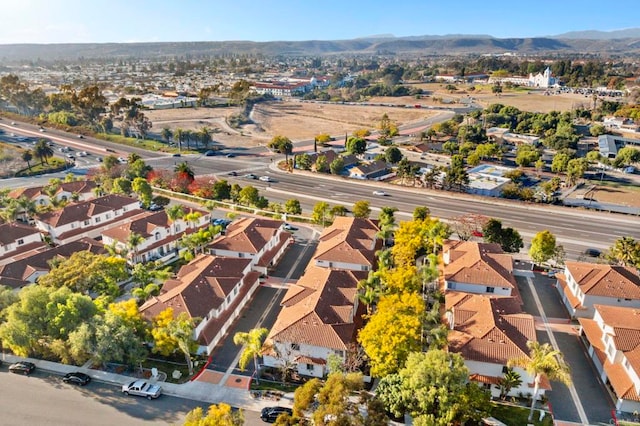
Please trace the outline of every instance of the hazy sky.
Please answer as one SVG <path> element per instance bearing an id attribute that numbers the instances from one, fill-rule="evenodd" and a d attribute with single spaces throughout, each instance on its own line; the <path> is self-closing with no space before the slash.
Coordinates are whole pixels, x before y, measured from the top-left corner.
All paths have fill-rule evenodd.
<path id="1" fill-rule="evenodd" d="M 521 37 L 551 35 L 569 31 L 593 29 L 609 31 L 640 26 L 638 15 L 638 0 L 597 1 L 593 0 L 481 0 L 436 1 L 432 0 L 108 0 L 0 0 L 0 44 L 17 43 L 44 43 L 249 40 L 258 41 L 287 40 L 321 40 L 344 39 L 391 33 L 396 36 L 460 34 L 487 34 L 499 37 Z"/>

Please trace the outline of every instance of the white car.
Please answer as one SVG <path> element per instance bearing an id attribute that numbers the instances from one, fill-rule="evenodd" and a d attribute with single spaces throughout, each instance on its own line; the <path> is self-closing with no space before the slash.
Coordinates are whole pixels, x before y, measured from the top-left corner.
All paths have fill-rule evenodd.
<path id="1" fill-rule="evenodd" d="M 375 191 L 373 191 L 373 195 L 378 196 L 384 196 L 388 195 L 383 191 L 377 190 Z"/>
<path id="2" fill-rule="evenodd" d="M 78 156 L 81 157 L 86 157 L 88 155 L 87 152 L 83 151 L 79 151 L 81 152 L 78 152 Z"/>
<path id="3" fill-rule="evenodd" d="M 122 385 L 122 392 L 126 395 L 133 395 L 146 397 L 149 400 L 158 398 L 162 392 L 162 388 L 158 385 L 152 384 L 147 382 L 143 380 L 138 380 Z"/>
<path id="4" fill-rule="evenodd" d="M 127 159 L 126 159 L 122 157 L 118 157 L 118 162 L 122 164 L 126 164 L 127 163 Z"/>
<path id="5" fill-rule="evenodd" d="M 272 182 L 272 179 L 268 176 L 262 176 L 258 179 L 261 181 L 268 182 Z"/>

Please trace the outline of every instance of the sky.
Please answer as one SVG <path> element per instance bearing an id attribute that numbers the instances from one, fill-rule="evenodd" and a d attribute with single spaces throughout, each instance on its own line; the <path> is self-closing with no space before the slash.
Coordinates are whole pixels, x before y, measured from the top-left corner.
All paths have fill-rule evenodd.
<path id="1" fill-rule="evenodd" d="M 473 0 L 217 0 L 0 0 L 0 44 L 27 43 L 96 43 L 119 42 L 216 41 L 239 40 L 264 41 L 325 40 L 349 39 L 377 35 L 406 36 L 460 34 L 486 34 L 500 38 L 554 35 L 570 31 L 593 30 L 607 31 L 638 27 L 638 0 L 620 0 L 606 2 L 601 0 L 531 0 L 525 1 Z"/>

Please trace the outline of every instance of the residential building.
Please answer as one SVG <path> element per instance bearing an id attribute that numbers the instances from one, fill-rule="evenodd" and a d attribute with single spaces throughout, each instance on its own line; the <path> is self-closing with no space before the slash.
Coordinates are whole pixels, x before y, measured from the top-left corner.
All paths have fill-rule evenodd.
<path id="1" fill-rule="evenodd" d="M 165 210 L 154 212 L 144 211 L 124 223 L 104 229 L 101 233 L 104 244 L 109 245 L 115 244 L 117 249 L 127 253 L 128 261 L 133 264 L 141 262 L 154 261 L 169 262 L 177 257 L 179 253 L 179 241 L 182 236 L 195 231 L 200 228 L 207 227 L 212 219 L 210 213 L 202 210 L 190 209 L 189 213 L 199 213 L 199 218 L 193 223 L 182 218 L 172 221 L 168 216 Z M 136 247 L 129 247 L 129 237 L 134 234 L 139 235 L 143 239 Z"/>
<path id="2" fill-rule="evenodd" d="M 291 234 L 285 231 L 283 221 L 260 218 L 247 217 L 232 222 L 226 229 L 225 234 L 217 238 L 207 247 L 210 254 L 218 256 L 242 258 L 250 259 L 253 268 L 261 273 L 266 275 L 269 269 L 275 266 L 293 241 Z"/>
<path id="3" fill-rule="evenodd" d="M 346 217 L 336 217 L 332 225 L 326 228 L 320 237 L 316 251 L 311 261 L 312 265 L 336 269 L 369 271 L 376 268 L 376 258 L 375 253 L 381 246 L 381 241 L 376 237 L 379 230 L 376 222 L 370 219 Z"/>
<path id="4" fill-rule="evenodd" d="M 35 219 L 36 227 L 50 236 L 53 242 L 61 244 L 83 237 L 97 238 L 104 227 L 122 222 L 141 212 L 138 200 L 125 196 L 111 194 L 86 201 L 69 204 L 61 209 L 37 215 Z"/>
<path id="5" fill-rule="evenodd" d="M 625 307 L 640 308 L 640 277 L 635 269 L 629 267 L 568 261 L 566 261 L 564 273 L 556 275 L 557 281 L 556 286 L 560 293 L 563 302 L 572 317 L 592 318 L 594 314 L 594 305 L 598 304 L 603 305 Z"/>
<path id="6" fill-rule="evenodd" d="M 580 334 L 587 347 L 587 352 L 595 367 L 602 382 L 606 384 L 613 396 L 616 410 L 631 413 L 640 411 L 640 359 L 638 355 L 640 350 L 640 310 L 634 308 L 594 304 L 592 318 L 579 318 L 580 328 Z"/>
<path id="7" fill-rule="evenodd" d="M 615 158 L 619 150 L 623 148 L 628 146 L 640 149 L 640 139 L 628 138 L 608 134 L 598 136 L 598 146 L 599 152 L 603 157 L 608 158 Z"/>
<path id="8" fill-rule="evenodd" d="M 230 258 L 202 254 L 181 268 L 176 277 L 165 282 L 159 295 L 149 299 L 140 308 L 140 312 L 147 320 L 151 320 L 161 312 L 172 307 L 174 317 L 183 313 L 194 319 L 199 319 L 194 332 L 194 337 L 201 344 L 200 351 L 210 353 L 222 339 L 260 284 L 259 279 L 260 273 L 252 270 L 252 259 Z"/>
<path id="9" fill-rule="evenodd" d="M 38 206 L 50 205 L 52 197 L 58 201 L 86 201 L 95 198 L 94 191 L 97 185 L 93 180 L 79 180 L 81 181 L 62 182 L 55 186 L 43 186 L 15 189 L 8 194 L 12 198 L 18 198 L 25 197 L 33 202 Z M 53 188 L 52 191 L 47 188 Z"/>
<path id="10" fill-rule="evenodd" d="M 491 140 L 501 144 L 506 144 L 518 146 L 524 144 L 536 146 L 540 144 L 540 137 L 535 135 L 527 135 L 511 132 L 506 128 L 493 127 L 486 130 L 487 137 Z"/>
<path id="11" fill-rule="evenodd" d="M 501 196 L 504 187 L 512 181 L 503 175 L 514 169 L 511 168 L 486 164 L 482 164 L 473 168 L 468 171 L 469 182 L 465 190 L 470 193 L 484 196 L 499 197 Z"/>
<path id="12" fill-rule="evenodd" d="M 338 356 L 344 360 L 351 343 L 355 341 L 357 332 L 362 325 L 362 310 L 358 304 L 357 287 L 358 282 L 367 277 L 367 271 L 340 270 L 315 266 L 309 266 L 297 283 L 290 285 L 281 303 L 282 309 L 266 340 L 269 352 L 263 356 L 265 366 L 276 367 L 286 363 L 293 363 L 298 374 L 315 377 L 324 377 L 327 373 L 326 365 L 328 357 L 333 354 Z"/>
<path id="13" fill-rule="evenodd" d="M 69 258 L 74 253 L 82 251 L 89 251 L 95 254 L 106 254 L 103 244 L 97 241 L 87 238 L 81 238 L 81 239 L 51 248 L 46 247 L 31 251 L 26 255 L 6 264 L 0 265 L 0 284 L 16 289 L 35 283 L 40 276 L 48 273 L 51 269 L 50 261 L 54 259 L 60 260 Z"/>
<path id="14" fill-rule="evenodd" d="M 34 249 L 46 247 L 46 245 L 42 240 L 42 236 L 39 230 L 31 226 L 17 222 L 0 224 L 0 265 L 12 262 L 17 256 Z"/>
<path id="15" fill-rule="evenodd" d="M 531 315 L 522 312 L 520 300 L 513 297 L 500 297 L 458 292 L 447 292 L 445 296 L 446 314 L 445 322 L 450 328 L 447 338 L 449 352 L 461 355 L 470 373 L 470 379 L 490 391 L 493 397 L 500 396 L 500 382 L 508 368 L 508 361 L 516 359 L 529 359 L 528 341 L 537 341 L 534 320 Z M 523 368 L 515 367 L 512 369 L 520 375 L 522 382 L 520 386 L 512 389 L 508 395 L 533 394 L 535 376 L 530 375 Z M 546 390 L 550 390 L 549 382 L 545 376 L 541 382 L 539 397 L 543 396 Z"/>
<path id="16" fill-rule="evenodd" d="M 384 180 L 382 179 L 395 175 L 390 172 L 386 161 L 380 160 L 373 160 L 375 161 L 365 162 L 354 166 L 349 169 L 349 177 L 352 178 L 364 180 Z"/>
<path id="17" fill-rule="evenodd" d="M 513 258 L 504 252 L 498 244 L 483 243 L 468 241 L 446 240 L 443 245 L 443 266 L 444 290 L 449 291 L 453 290 L 462 292 L 502 296 L 513 296 L 521 301 L 514 275 Z"/>

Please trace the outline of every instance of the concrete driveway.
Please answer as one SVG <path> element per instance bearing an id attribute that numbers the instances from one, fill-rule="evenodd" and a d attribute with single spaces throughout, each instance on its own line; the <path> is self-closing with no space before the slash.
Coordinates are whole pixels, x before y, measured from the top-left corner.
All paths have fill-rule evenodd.
<path id="1" fill-rule="evenodd" d="M 577 334 L 575 323 L 570 321 L 569 316 L 561 301 L 559 293 L 553 285 L 556 281 L 541 274 L 535 274 L 533 281 L 536 292 L 548 320 L 556 342 L 571 370 L 571 377 L 579 399 L 590 424 L 607 423 L 611 416 L 612 402 L 610 397 L 603 385 L 598 379 L 594 368 L 586 353 L 585 348 Z M 561 420 L 580 423 L 581 419 L 568 387 L 560 383 L 552 382 L 553 390 L 547 393 L 556 419 Z M 542 322 L 541 316 L 529 286 L 525 278 L 516 277 L 517 283 L 523 299 L 525 311 L 536 316 L 537 339 L 543 343 L 551 343 L 547 332 Z"/>

